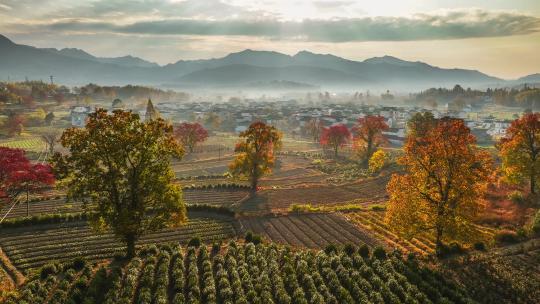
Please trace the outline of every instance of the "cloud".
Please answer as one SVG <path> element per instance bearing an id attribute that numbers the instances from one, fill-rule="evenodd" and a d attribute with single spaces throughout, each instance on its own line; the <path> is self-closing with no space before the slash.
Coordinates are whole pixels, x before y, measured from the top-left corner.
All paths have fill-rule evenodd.
<path id="1" fill-rule="evenodd" d="M 320 42 L 402 41 L 429 40 L 442 40 L 487 37 L 499 37 L 529 34 L 540 31 L 540 18 L 516 13 L 477 10 L 454 10 L 436 14 L 417 14 L 410 17 L 374 17 L 330 19 L 308 19 L 301 21 L 283 21 L 272 18 L 251 19 L 239 18 L 215 20 L 211 19 L 179 18 L 139 21 L 125 24 L 82 18 L 69 18 L 50 23 L 26 24 L 11 24 L 10 28 L 21 30 L 45 30 L 64 32 L 106 33 L 147 35 L 212 36 L 255 36 L 275 40 L 290 40 Z"/>

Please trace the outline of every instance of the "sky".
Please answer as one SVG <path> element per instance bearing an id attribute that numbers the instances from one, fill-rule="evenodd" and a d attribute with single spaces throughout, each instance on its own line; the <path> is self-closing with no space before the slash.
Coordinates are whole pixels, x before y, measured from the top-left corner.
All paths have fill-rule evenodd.
<path id="1" fill-rule="evenodd" d="M 80 48 L 96 56 L 107 57 L 131 55 L 162 64 L 174 63 L 179 60 L 215 58 L 246 49 L 276 51 L 292 55 L 302 50 L 318 53 L 328 53 L 354 60 L 388 55 L 411 61 L 420 61 L 446 68 L 456 67 L 479 70 L 494 76 L 510 79 L 540 72 L 540 0 L 287 0 L 139 0 L 135 1 L 111 0 L 0 0 L 0 33 L 18 43 L 41 47 L 68 48 Z"/>

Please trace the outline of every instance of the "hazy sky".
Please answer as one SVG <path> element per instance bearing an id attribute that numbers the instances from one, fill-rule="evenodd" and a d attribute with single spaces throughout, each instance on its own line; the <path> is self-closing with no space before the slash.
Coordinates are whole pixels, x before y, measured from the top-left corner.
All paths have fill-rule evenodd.
<path id="1" fill-rule="evenodd" d="M 355 60 L 361 60 L 375 56 L 392 55 L 406 60 L 421 61 L 443 67 L 460 67 L 474 69 L 499 77 L 512 78 L 540 72 L 540 0 L 331 0 L 261 0 L 144 0 L 132 1 L 110 0 L 0 0 L 0 32 L 17 43 L 56 48 L 72 47 L 83 49 L 97 56 L 120 56 L 129 54 L 162 64 L 171 63 L 181 59 L 193 59 L 217 57 L 248 48 L 258 50 L 271 50 L 292 54 L 304 49 L 319 53 L 329 53 Z"/>

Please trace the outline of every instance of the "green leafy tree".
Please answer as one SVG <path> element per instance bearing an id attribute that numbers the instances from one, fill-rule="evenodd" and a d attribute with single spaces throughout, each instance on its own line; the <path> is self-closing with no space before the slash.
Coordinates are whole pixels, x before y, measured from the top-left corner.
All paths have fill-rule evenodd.
<path id="1" fill-rule="evenodd" d="M 182 158 L 183 150 L 180 144 L 174 139 L 172 126 L 159 118 L 141 122 L 139 115 L 128 111 L 117 110 L 110 114 L 104 109 L 99 109 L 94 113 L 90 114 L 85 128 L 71 128 L 66 130 L 61 137 L 61 144 L 70 151 L 65 155 L 56 153 L 53 159 L 53 166 L 58 176 L 63 178 L 68 190 L 67 194 L 69 199 L 80 200 L 96 205 L 95 212 L 91 212 L 90 221 L 93 227 L 99 231 L 109 228 L 127 244 L 127 257 L 135 256 L 135 243 L 145 231 L 158 229 L 163 227 L 181 225 L 186 219 L 186 211 L 180 186 L 173 183 L 174 175 L 170 165 L 171 157 Z"/>
<path id="2" fill-rule="evenodd" d="M 240 134 L 241 141 L 235 146 L 236 157 L 229 167 L 232 174 L 236 176 L 246 177 L 250 180 L 252 190 L 256 191 L 259 179 L 265 174 L 270 172 L 274 164 L 274 151 L 281 147 L 281 133 L 275 127 L 267 125 L 262 122 L 255 122 L 250 125 L 248 129 Z"/>

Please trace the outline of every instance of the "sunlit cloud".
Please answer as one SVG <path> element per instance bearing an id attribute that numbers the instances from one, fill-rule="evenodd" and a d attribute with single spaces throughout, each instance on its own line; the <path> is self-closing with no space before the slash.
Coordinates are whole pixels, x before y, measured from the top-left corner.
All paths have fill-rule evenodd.
<path id="1" fill-rule="evenodd" d="M 127 24 L 122 24 L 84 19 L 69 19 L 51 23 L 25 24 L 16 24 L 10 26 L 30 31 L 40 29 L 47 29 L 51 31 L 80 32 L 104 32 L 126 34 L 170 35 L 235 36 L 255 36 L 273 39 L 336 42 L 365 41 L 401 41 L 455 39 L 522 35 L 537 32 L 540 28 L 540 19 L 536 17 L 513 13 L 474 10 L 472 11 L 451 11 L 440 14 L 419 14 L 409 17 L 372 17 L 326 20 L 308 19 L 300 21 L 282 21 L 271 19 L 248 20 L 244 19 L 217 20 L 175 19 L 141 21 Z"/>

